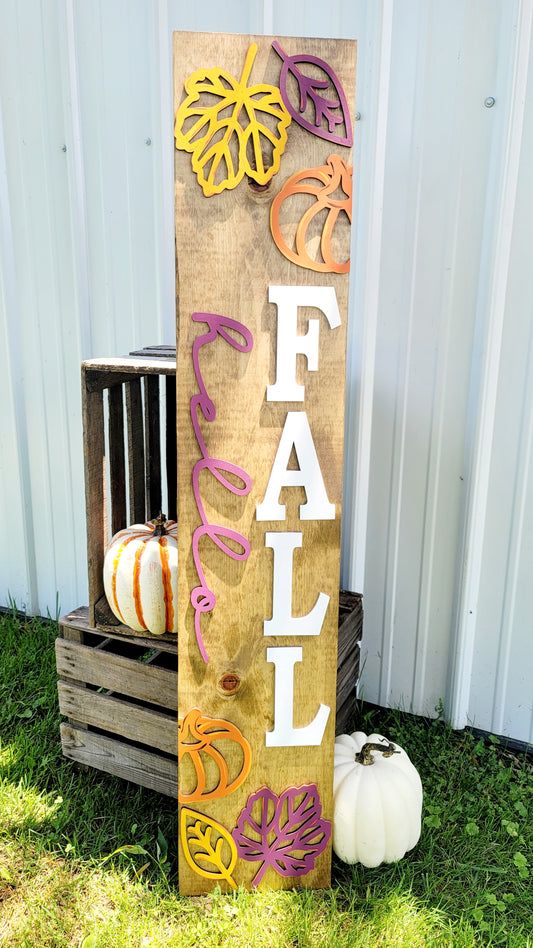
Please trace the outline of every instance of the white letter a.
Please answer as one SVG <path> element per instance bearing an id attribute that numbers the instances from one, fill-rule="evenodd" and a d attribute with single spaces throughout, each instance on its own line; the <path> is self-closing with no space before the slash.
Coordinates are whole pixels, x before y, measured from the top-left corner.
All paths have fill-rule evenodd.
<path id="1" fill-rule="evenodd" d="M 264 499 L 256 508 L 256 517 L 258 521 L 286 520 L 285 505 L 279 504 L 279 495 L 282 487 L 302 486 L 305 488 L 307 503 L 300 505 L 300 520 L 335 520 L 335 505 L 329 502 L 307 416 L 305 412 L 288 412 L 271 472 Z M 300 470 L 289 470 L 288 466 L 293 446 L 296 453 Z"/>

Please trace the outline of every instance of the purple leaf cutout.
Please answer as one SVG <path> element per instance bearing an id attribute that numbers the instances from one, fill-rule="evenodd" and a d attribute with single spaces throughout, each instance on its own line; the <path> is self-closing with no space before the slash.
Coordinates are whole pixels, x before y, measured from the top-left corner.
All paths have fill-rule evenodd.
<path id="1" fill-rule="evenodd" d="M 250 796 L 239 817 L 232 835 L 240 857 L 250 862 L 263 861 L 252 882 L 252 886 L 257 886 L 269 866 L 283 876 L 298 876 L 305 875 L 314 868 L 315 859 L 326 849 L 331 835 L 331 823 L 321 818 L 322 809 L 316 783 L 288 789 L 278 797 L 265 786 Z"/>
<path id="2" fill-rule="evenodd" d="M 283 61 L 279 85 L 283 102 L 290 114 L 303 128 L 324 139 L 350 147 L 353 143 L 352 126 L 347 101 L 340 80 L 326 62 L 312 55 L 304 55 L 288 56 L 275 40 L 271 46 Z M 299 106 L 295 108 L 290 100 L 287 90 L 287 79 L 290 72 L 296 80 L 300 94 Z M 306 75 L 298 68 L 298 64 L 313 64 L 325 73 L 327 78 L 322 80 Z M 315 118 L 314 125 L 303 116 L 310 101 L 314 108 Z M 332 84 L 337 98 L 325 98 L 320 91 L 326 89 Z M 346 136 L 336 133 L 336 126 L 344 124 Z M 322 123 L 328 124 L 326 129 Z"/>

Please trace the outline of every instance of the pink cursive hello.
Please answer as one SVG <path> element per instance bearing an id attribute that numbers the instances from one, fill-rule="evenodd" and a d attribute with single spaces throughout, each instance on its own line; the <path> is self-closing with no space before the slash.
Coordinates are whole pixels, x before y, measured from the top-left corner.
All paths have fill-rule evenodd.
<path id="1" fill-rule="evenodd" d="M 205 421 L 212 422 L 216 416 L 216 407 L 207 392 L 199 366 L 199 353 L 201 348 L 219 336 L 239 352 L 250 352 L 253 346 L 253 335 L 243 324 L 235 320 L 215 314 L 205 313 L 192 313 L 193 321 L 206 323 L 210 330 L 194 340 L 192 350 L 193 365 L 199 393 L 192 396 L 190 403 L 191 420 L 202 457 L 195 464 L 192 472 L 193 492 L 201 523 L 194 531 L 192 539 L 193 559 L 200 584 L 191 591 L 190 600 L 195 612 L 194 624 L 197 643 L 204 662 L 209 662 L 201 634 L 201 614 L 212 610 L 216 603 L 216 596 L 206 583 L 199 552 L 199 544 L 202 537 L 207 536 L 226 554 L 235 560 L 246 560 L 250 552 L 250 543 L 244 536 L 233 529 L 208 523 L 199 487 L 200 472 L 207 469 L 220 484 L 232 493 L 241 496 L 249 493 L 252 482 L 248 473 L 238 466 L 222 459 L 210 457 L 201 431 L 198 413 L 198 407 Z M 242 483 L 238 487 L 228 479 L 227 474 L 235 476 Z M 228 542 L 233 542 L 237 548 L 230 546 Z M 237 335 L 232 335 L 229 330 Z"/>

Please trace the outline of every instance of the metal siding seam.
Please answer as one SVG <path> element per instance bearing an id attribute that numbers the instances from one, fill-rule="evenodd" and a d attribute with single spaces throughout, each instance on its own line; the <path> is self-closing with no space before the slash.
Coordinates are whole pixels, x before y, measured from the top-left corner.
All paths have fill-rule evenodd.
<path id="1" fill-rule="evenodd" d="M 60 588 L 67 589 L 72 602 L 72 580 L 63 581 L 63 576 L 70 575 L 70 565 L 75 558 L 73 520 L 77 507 L 74 494 L 72 456 L 69 448 L 71 441 L 69 427 L 72 422 L 69 393 L 68 366 L 72 352 L 68 330 L 69 320 L 65 323 L 62 316 L 65 310 L 62 272 L 65 250 L 64 229 L 58 227 L 59 203 L 66 196 L 65 207 L 70 205 L 70 190 L 64 186 L 64 176 L 55 175 L 51 154 L 43 147 L 45 216 L 50 250 L 50 302 L 54 312 L 52 318 L 49 310 L 42 314 L 49 329 L 53 320 L 53 355 L 57 376 L 52 372 L 46 374 L 46 361 L 51 350 L 48 343 L 42 345 L 44 360 L 41 367 L 48 484 L 46 494 L 47 523 L 44 532 L 50 539 L 49 547 L 52 570 L 47 582 L 39 590 L 39 610 L 41 614 L 57 612 Z M 47 39 L 50 23 L 46 22 L 42 30 L 42 56 L 44 85 L 50 90 L 64 87 L 64 76 L 60 64 L 49 65 L 50 54 Z M 54 113 L 57 104 L 49 91 L 43 107 L 45 130 L 54 129 L 57 119 Z M 40 530 L 36 531 L 34 542 L 38 556 L 42 552 Z M 55 4 L 56 29 L 63 14 L 62 4 Z M 62 127 L 64 116 L 63 111 L 60 119 Z"/>
<path id="2" fill-rule="evenodd" d="M 441 179 L 449 201 L 448 210 L 441 219 L 443 225 L 441 251 L 442 268 L 438 302 L 440 315 L 436 336 L 437 346 L 434 362 L 429 420 L 427 458 L 420 553 L 420 571 L 411 697 L 412 709 L 415 713 L 430 714 L 445 693 L 446 662 L 449 648 L 449 621 L 440 613 L 439 600 L 442 584 L 446 583 L 444 594 L 448 596 L 454 579 L 443 570 L 442 553 L 448 542 L 443 535 L 443 498 L 447 492 L 450 473 L 448 452 L 444 446 L 446 426 L 449 421 L 449 393 L 452 346 L 455 267 L 458 251 L 459 219 L 464 199 L 462 184 L 464 154 L 470 143 L 461 134 L 462 121 L 456 98 L 468 79 L 459 65 L 447 78 L 448 97 L 439 111 L 439 122 L 445 126 L 448 121 L 455 146 L 448 156 L 446 177 Z M 442 7 L 432 26 L 433 37 L 438 36 L 445 42 L 441 28 L 443 17 L 448 18 L 452 12 L 448 6 L 446 13 Z M 465 16 L 460 23 L 456 17 L 453 31 L 457 43 L 465 44 Z M 446 259 L 450 262 L 449 275 L 443 271 Z M 433 62 L 433 83 L 439 75 Z M 456 546 L 454 542 L 449 548 L 451 557 Z M 444 664 L 437 660 L 437 656 L 444 656 Z M 430 103 L 439 97 L 431 96 Z M 453 120 L 449 109 L 453 106 Z M 453 519 L 453 509 L 448 512 Z"/>
<path id="3" fill-rule="evenodd" d="M 169 0 L 157 0 L 156 11 L 156 51 L 158 58 L 159 92 L 159 112 L 160 132 L 157 158 L 160 163 L 160 174 L 156 176 L 160 195 L 159 242 L 158 252 L 159 266 L 157 277 L 159 294 L 161 338 L 163 342 L 169 332 L 169 345 L 176 344 L 176 307 L 174 241 L 174 131 L 172 69 L 172 35 L 169 24 Z M 167 148 L 167 134 L 171 144 Z"/>
<path id="4" fill-rule="evenodd" d="M 513 632 L 521 557 L 525 556 L 522 546 L 525 512 L 529 485 L 528 476 L 531 471 L 533 440 L 533 368 L 532 364 L 533 344 L 533 327 L 530 333 L 527 364 L 528 368 L 522 407 L 521 432 L 513 494 L 510 535 L 505 575 L 503 607 L 501 615 L 497 667 L 492 709 L 491 729 L 498 734 L 505 734 L 507 729 L 505 724 Z M 525 738 L 531 740 L 531 733 Z"/>
<path id="5" fill-rule="evenodd" d="M 346 445 L 354 444 L 355 451 L 347 458 L 345 482 L 355 485 L 351 510 L 347 510 L 343 529 L 346 588 L 364 590 L 368 516 L 376 339 L 379 304 L 387 130 L 391 71 L 392 28 L 394 11 L 394 0 L 383 5 L 379 25 L 379 51 L 375 71 L 378 78 L 376 95 L 373 100 L 376 115 L 373 131 L 373 156 L 367 217 L 365 221 L 365 252 L 362 256 L 360 267 L 365 276 L 360 311 L 363 324 L 360 353 L 352 346 L 348 368 L 350 380 L 360 374 L 358 405 L 354 412 L 347 400 Z"/>
<path id="6" fill-rule="evenodd" d="M 457 612 L 457 625 L 454 646 L 450 659 L 447 711 L 453 728 L 463 728 L 468 722 L 470 693 L 477 619 L 477 605 L 480 587 L 493 439 L 505 305 L 524 118 L 525 96 L 531 45 L 531 33 L 533 22 L 533 0 L 519 0 L 516 20 L 515 43 L 512 53 L 512 76 L 510 84 L 510 105 L 504 154 L 496 186 L 500 180 L 503 186 L 493 231 L 496 235 L 491 247 L 490 260 L 486 251 L 486 263 L 491 272 L 489 305 L 484 336 L 484 355 L 477 398 L 476 421 L 470 478 L 465 515 L 463 568 L 461 572 Z M 481 311 L 483 303 L 481 297 L 478 304 Z"/>
<path id="7" fill-rule="evenodd" d="M 273 35 L 273 0 L 263 0 L 263 31 L 265 35 Z"/>
<path id="8" fill-rule="evenodd" d="M 33 521 L 31 489 L 29 471 L 29 455 L 21 339 L 19 301 L 10 206 L 9 181 L 7 171 L 2 103 L 0 98 L 0 226 L 1 230 L 0 251 L 0 261 L 4 289 L 6 324 L 6 334 L 8 342 L 7 359 L 7 373 L 11 392 L 16 436 L 13 453 L 17 460 L 16 470 L 8 471 L 8 477 L 19 478 L 18 488 L 21 502 L 20 512 L 22 525 L 17 527 L 24 549 L 25 575 L 20 584 L 25 588 L 25 603 L 17 602 L 17 606 L 31 613 L 35 613 L 37 602 L 35 551 L 33 541 Z M 7 588 L 2 595 L 13 592 Z M 2 410 L 7 411 L 5 404 Z"/>
<path id="9" fill-rule="evenodd" d="M 402 522 L 409 504 L 410 457 L 408 447 L 410 380 L 413 372 L 416 308 L 416 261 L 419 242 L 423 149 L 423 115 L 427 81 L 427 66 L 429 26 L 433 11 L 430 7 L 417 19 L 416 56 L 416 81 L 411 102 L 410 149 L 411 158 L 407 180 L 407 187 L 414 210 L 407 220 L 405 230 L 405 242 L 412 250 L 410 257 L 404 253 L 400 305 L 405 313 L 405 334 L 396 351 L 396 371 L 392 428 L 392 448 L 389 490 L 387 500 L 388 520 L 385 559 L 384 601 L 382 635 L 383 642 L 379 683 L 379 702 L 385 706 L 404 704 L 406 693 L 409 699 L 408 710 L 413 710 L 411 693 L 414 665 L 410 665 L 409 650 L 414 653 L 417 635 L 407 642 L 407 648 L 402 647 L 402 632 L 405 627 L 404 603 L 410 606 L 418 619 L 418 601 L 409 600 L 409 591 L 402 582 L 402 547 L 406 539 L 406 532 L 402 530 Z M 401 42 L 402 30 L 407 28 L 404 22 L 397 27 L 397 45 Z M 418 592 L 420 579 L 420 568 L 418 568 Z"/>
<path id="10" fill-rule="evenodd" d="M 76 280 L 78 292 L 78 328 L 81 360 L 93 356 L 91 301 L 89 282 L 87 214 L 85 192 L 85 175 L 77 57 L 76 52 L 74 0 L 65 0 L 65 20 L 66 48 L 69 115 L 71 126 L 71 142 L 67 143 L 67 148 L 71 185 L 72 216 L 74 240 L 74 251 L 76 267 Z"/>
<path id="11" fill-rule="evenodd" d="M 61 35 L 63 89 L 66 132 L 66 155 L 70 212 L 73 270 L 73 278 L 76 295 L 76 309 L 72 316 L 76 321 L 76 347 L 77 365 L 93 353 L 91 298 L 89 275 L 89 254 L 82 124 L 76 43 L 74 0 L 64 0 Z M 70 435 L 71 509 L 71 523 L 70 528 L 74 553 L 74 564 L 69 560 L 68 570 L 73 573 L 70 585 L 71 605 L 85 601 L 87 594 L 86 545 L 86 527 L 83 512 L 78 502 L 83 493 L 83 466 L 81 444 L 81 409 L 79 386 L 75 391 L 67 391 L 66 398 L 75 400 L 76 412 L 78 453 L 74 454 L 76 441 Z M 69 413 L 67 432 L 72 420 Z M 69 584 L 63 583 L 68 590 Z"/>

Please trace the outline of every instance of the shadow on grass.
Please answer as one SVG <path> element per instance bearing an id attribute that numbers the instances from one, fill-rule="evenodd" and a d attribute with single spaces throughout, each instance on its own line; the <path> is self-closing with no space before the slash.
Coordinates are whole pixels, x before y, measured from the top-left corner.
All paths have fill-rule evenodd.
<path id="1" fill-rule="evenodd" d="M 165 838 L 177 839 L 177 816 L 175 804 L 163 796 L 93 770 L 83 770 L 62 756 L 54 645 L 58 632 L 56 623 L 34 619 L 22 620 L 3 613 L 0 620 L 0 832 L 21 836 L 31 834 L 33 840 L 61 855 L 87 860 L 100 860 L 121 846 L 136 843 L 154 852 L 158 833 L 163 823 Z"/>

